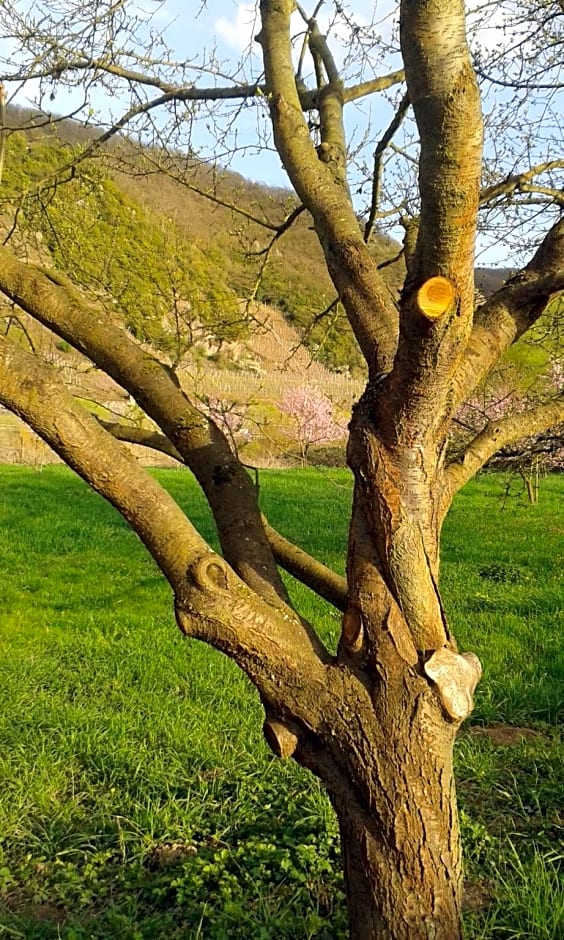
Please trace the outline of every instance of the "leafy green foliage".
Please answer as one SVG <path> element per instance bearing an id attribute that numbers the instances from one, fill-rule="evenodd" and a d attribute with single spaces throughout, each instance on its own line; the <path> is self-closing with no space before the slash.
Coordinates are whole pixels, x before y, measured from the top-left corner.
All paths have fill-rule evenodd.
<path id="1" fill-rule="evenodd" d="M 315 359 L 330 368 L 345 371 L 355 376 L 364 372 L 364 364 L 349 323 L 341 306 L 328 310 L 336 296 L 310 222 L 305 213 L 278 243 L 262 274 L 263 256 L 255 252 L 255 243 L 265 246 L 265 230 L 250 222 L 246 230 L 228 210 L 214 206 L 162 175 L 146 180 L 147 185 L 95 163 L 81 163 L 74 171 L 59 172 L 85 147 L 84 130 L 70 122 L 62 122 L 59 138 L 54 130 L 19 131 L 10 135 L 0 204 L 10 211 L 23 200 L 19 221 L 31 235 L 40 235 L 56 264 L 76 282 L 112 307 L 135 335 L 167 353 L 175 363 L 195 341 L 213 337 L 218 344 L 245 336 L 249 324 L 241 303 L 251 296 L 278 309 L 295 328 Z M 292 208 L 287 193 L 252 184 L 226 171 L 220 181 L 218 192 L 226 201 L 248 206 L 249 212 L 279 224 Z M 398 248 L 380 235 L 371 247 L 377 261 L 393 256 Z M 402 280 L 401 263 L 383 270 L 394 292 Z M 209 188 L 208 167 L 199 168 L 201 188 Z M 39 199 L 32 195 L 38 183 L 49 180 Z M 103 161 L 110 167 L 111 155 L 106 154 Z M 14 114 L 14 124 L 23 117 Z"/>

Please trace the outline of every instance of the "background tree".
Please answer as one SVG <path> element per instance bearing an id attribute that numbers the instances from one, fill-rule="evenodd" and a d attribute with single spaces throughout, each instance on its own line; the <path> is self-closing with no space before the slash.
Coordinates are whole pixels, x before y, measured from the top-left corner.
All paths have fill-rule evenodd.
<path id="1" fill-rule="evenodd" d="M 345 435 L 344 427 L 338 424 L 334 416 L 334 405 L 328 397 L 314 388 L 303 386 L 288 390 L 279 404 L 280 410 L 289 416 L 292 422 L 290 436 L 298 445 L 302 465 L 306 465 L 309 449 L 315 445 L 328 444 L 343 439 Z"/>
<path id="2" fill-rule="evenodd" d="M 463 451 L 468 442 L 497 421 L 508 418 L 540 404 L 551 395 L 560 395 L 563 387 L 561 363 L 557 361 L 552 364 L 547 380 L 554 384 L 552 389 L 544 389 L 544 395 L 535 394 L 533 389 L 526 395 L 520 395 L 514 386 L 498 383 L 493 387 L 484 387 L 463 404 L 456 418 L 458 428 L 453 437 L 452 448 Z M 517 473 L 523 481 L 530 503 L 538 502 L 539 478 L 550 470 L 564 470 L 564 430 L 561 424 L 549 430 L 526 436 L 505 446 L 488 461 L 488 467 Z"/>
<path id="3" fill-rule="evenodd" d="M 441 525 L 456 492 L 503 445 L 563 420 L 563 396 L 488 424 L 455 460 L 445 460 L 448 437 L 458 410 L 508 347 L 527 331 L 563 287 L 564 225 L 557 214 L 563 200 L 554 176 L 563 163 L 551 153 L 554 127 L 525 140 L 515 131 L 497 163 L 484 165 L 483 128 L 478 81 L 466 39 L 464 3 L 403 0 L 399 6 L 400 67 L 374 78 L 373 62 L 395 46 L 394 32 L 386 43 L 339 5 L 328 5 L 328 28 L 351 47 L 342 67 L 316 17 L 289 0 L 261 0 L 255 33 L 263 62 L 249 82 L 237 66 L 220 82 L 216 60 L 177 63 L 134 6 L 109 3 L 36 7 L 5 3 L 0 18 L 5 37 L 18 45 L 3 81 L 17 84 L 35 77 L 41 94 L 54 94 L 62 81 L 88 96 L 95 86 L 130 98 L 121 117 L 81 153 L 91 153 L 126 127 L 176 146 L 167 163 L 177 169 L 198 118 L 225 105 L 227 122 L 210 143 L 221 160 L 243 103 L 255 102 L 299 200 L 309 213 L 333 282 L 366 362 L 368 380 L 349 427 L 348 460 L 355 481 L 345 582 L 273 532 L 261 515 L 256 490 L 218 425 L 192 406 L 170 374 L 75 286 L 56 272 L 20 260 L 7 246 L 0 250 L 0 288 L 6 297 L 88 357 L 129 392 L 163 432 L 163 445 L 189 466 L 207 495 L 218 529 L 223 555 L 213 553 L 181 510 L 120 446 L 120 428 L 104 429 L 71 398 L 48 367 L 5 338 L 0 339 L 0 400 L 33 427 L 85 480 L 116 506 L 145 544 L 172 587 L 178 624 L 183 633 L 210 643 L 234 659 L 255 684 L 265 709 L 265 737 L 276 754 L 297 760 L 323 780 L 339 821 L 352 938 L 455 938 L 460 936 L 461 862 L 452 765 L 455 732 L 470 712 L 480 666 L 474 654 L 458 652 L 438 590 Z M 535 244 L 524 267 L 475 311 L 474 264 L 479 212 L 495 206 L 494 225 L 509 205 L 507 235 L 522 221 L 522 245 Z M 350 189 L 361 160 L 349 157 L 343 116 L 346 106 L 381 91 L 401 88 L 390 122 L 367 136 L 374 151 L 366 225 L 361 227 Z M 280 563 L 343 611 L 341 640 L 334 656 L 294 608 L 277 569 Z M 382 214 L 394 213 L 405 229 L 405 279 L 399 300 L 391 293 L 365 241 Z M 522 70 L 516 77 L 500 50 L 496 80 L 515 97 L 526 80 L 527 103 L 553 81 L 554 64 L 544 58 L 540 77 L 531 45 L 533 4 L 522 5 L 529 32 L 510 53 Z M 524 102 L 503 100 L 499 106 L 501 135 Z M 546 30 L 557 24 L 562 5 L 542 3 Z M 418 167 L 415 190 L 408 172 L 398 176 L 396 156 Z M 398 149 L 393 138 L 406 118 L 406 138 Z M 281 237 L 292 220 L 292 212 L 271 238 Z M 493 104 L 485 122 L 493 130 L 496 108 Z M 480 58 L 478 72 L 493 82 Z M 546 102 L 538 114 L 554 114 Z"/>

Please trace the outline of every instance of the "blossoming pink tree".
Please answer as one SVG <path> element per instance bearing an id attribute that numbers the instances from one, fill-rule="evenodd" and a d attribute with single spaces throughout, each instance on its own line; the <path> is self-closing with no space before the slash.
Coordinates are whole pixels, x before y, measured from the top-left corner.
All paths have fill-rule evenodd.
<path id="1" fill-rule="evenodd" d="M 214 421 L 224 434 L 234 454 L 238 454 L 241 447 L 251 440 L 252 434 L 250 430 L 245 424 L 249 409 L 248 403 L 240 403 L 216 396 L 200 396 L 201 409 L 207 417 Z"/>
<path id="2" fill-rule="evenodd" d="M 313 387 L 301 386 L 287 391 L 279 405 L 280 410 L 291 418 L 291 424 L 290 431 L 292 440 L 296 442 L 299 448 L 302 465 L 307 464 L 308 452 L 312 445 L 320 445 L 332 443 L 339 440 L 344 440 L 346 428 L 335 419 L 333 402 L 326 395 Z"/>

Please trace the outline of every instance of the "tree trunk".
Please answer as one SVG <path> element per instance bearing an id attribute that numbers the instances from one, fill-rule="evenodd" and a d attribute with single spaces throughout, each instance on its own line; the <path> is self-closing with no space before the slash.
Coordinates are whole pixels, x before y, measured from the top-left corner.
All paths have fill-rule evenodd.
<path id="1" fill-rule="evenodd" d="M 385 417 L 374 423 L 374 398 L 366 397 L 357 406 L 351 425 L 348 458 L 356 480 L 347 563 L 349 592 L 332 688 L 334 708 L 328 716 L 323 755 L 314 749 L 297 757 L 323 779 L 339 820 L 352 940 L 456 940 L 460 937 L 461 855 L 452 761 L 457 728 L 472 709 L 472 694 L 481 670 L 474 654 L 459 655 L 451 637 L 438 590 L 439 543 L 442 514 L 441 446 L 433 434 L 404 443 L 385 436 Z"/>
<path id="2" fill-rule="evenodd" d="M 360 805 L 354 786 L 349 795 L 333 796 L 333 802 L 339 821 L 351 940 L 456 940 L 460 937 L 461 861 L 458 824 L 451 762 L 452 732 L 447 726 L 442 733 L 437 727 L 423 739 L 414 735 L 404 742 L 403 754 L 388 766 L 387 776 L 373 779 L 370 799 L 374 809 Z"/>
<path id="3" fill-rule="evenodd" d="M 533 470 L 522 470 L 520 474 L 525 486 L 529 502 L 532 505 L 536 505 L 538 501 L 538 475 L 535 480 L 533 476 Z"/>
<path id="4" fill-rule="evenodd" d="M 363 678 L 343 666 L 337 667 L 334 687 L 337 716 L 327 716 L 333 732 L 325 747 L 305 747 L 295 756 L 324 780 L 339 821 L 351 940 L 456 940 L 460 939 L 461 855 L 452 762 L 453 745 L 458 724 L 446 718 L 436 694 L 417 667 L 406 671 L 401 682 L 392 682 L 393 691 L 376 681 L 370 689 Z"/>

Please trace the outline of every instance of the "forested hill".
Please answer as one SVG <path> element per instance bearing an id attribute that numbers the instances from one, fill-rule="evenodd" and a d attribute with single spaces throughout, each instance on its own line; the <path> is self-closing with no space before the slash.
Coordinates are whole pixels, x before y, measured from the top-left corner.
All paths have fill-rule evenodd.
<path id="1" fill-rule="evenodd" d="M 188 354 L 188 347 L 214 335 L 219 344 L 244 338 L 251 327 L 241 309 L 249 298 L 275 308 L 296 328 L 314 357 L 329 368 L 359 373 L 363 365 L 347 322 L 339 307 L 319 317 L 332 303 L 335 296 L 309 216 L 302 212 L 287 232 L 273 242 L 273 226 L 280 225 L 297 206 L 289 192 L 246 181 L 237 174 L 191 162 L 187 179 L 181 184 L 177 158 L 153 151 L 136 152 L 123 140 L 96 158 L 80 162 L 72 172 L 57 173 L 88 145 L 88 132 L 69 121 L 30 129 L 28 113 L 12 109 L 8 122 L 13 131 L 8 135 L 0 207 L 6 225 L 18 206 L 18 238 L 36 243 L 37 250 L 84 288 L 110 303 L 133 333 L 175 361 Z M 398 245 L 384 235 L 377 235 L 371 247 L 378 262 L 397 256 Z M 397 290 L 402 278 L 401 261 L 384 269 L 392 290 Z"/>
<path id="2" fill-rule="evenodd" d="M 237 174 L 159 151 L 134 149 L 130 142 L 122 138 L 96 156 L 60 173 L 92 142 L 92 132 L 69 120 L 51 123 L 26 111 L 12 107 L 8 112 L 8 134 L 0 201 L 1 220 L 8 229 L 18 207 L 17 228 L 11 238 L 58 268 L 109 305 L 139 339 L 147 341 L 174 366 L 204 347 L 208 356 L 235 341 L 246 341 L 253 327 L 245 301 L 250 298 L 282 314 L 287 324 L 295 329 L 312 356 L 328 368 L 356 376 L 362 374 L 362 362 L 349 325 L 339 305 L 331 308 L 335 295 L 309 215 L 303 211 L 285 233 L 273 241 L 274 231 L 297 207 L 293 195 L 287 191 L 247 181 Z M 399 245 L 383 234 L 376 234 L 371 246 L 378 263 L 397 257 Z M 477 270 L 477 285 L 486 295 L 498 286 L 509 271 Z M 402 260 L 386 265 L 383 271 L 394 293 L 403 280 Z"/>

